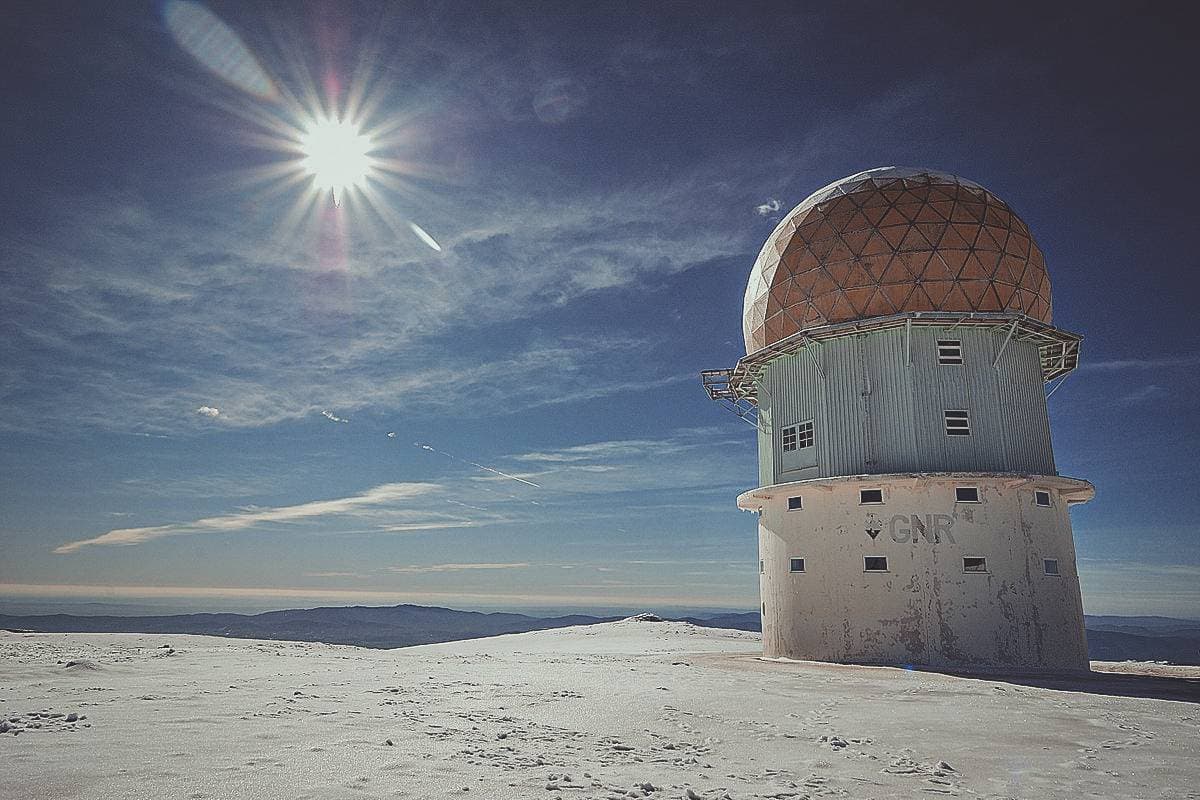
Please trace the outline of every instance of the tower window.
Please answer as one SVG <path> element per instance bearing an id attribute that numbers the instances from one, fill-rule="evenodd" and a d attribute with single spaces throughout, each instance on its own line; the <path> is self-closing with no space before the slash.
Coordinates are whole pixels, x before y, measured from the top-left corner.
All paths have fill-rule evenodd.
<path id="1" fill-rule="evenodd" d="M 1051 576 L 1060 576 L 1059 563 L 1057 559 L 1044 559 L 1044 574 Z"/>
<path id="2" fill-rule="evenodd" d="M 963 569 L 964 573 L 985 573 L 988 571 L 985 557 L 963 557 Z"/>
<path id="3" fill-rule="evenodd" d="M 793 425 L 783 428 L 782 433 L 782 449 L 785 453 L 797 450 L 798 434 L 798 426 Z"/>
<path id="4" fill-rule="evenodd" d="M 765 560 L 760 560 L 760 574 L 765 574 Z"/>
<path id="5" fill-rule="evenodd" d="M 867 556 L 864 559 L 864 571 L 869 572 L 888 572 L 887 557 Z"/>
<path id="6" fill-rule="evenodd" d="M 970 435 L 969 413 L 965 410 L 945 410 L 944 415 L 945 431 L 947 435 L 958 436 L 963 436 Z"/>
<path id="7" fill-rule="evenodd" d="M 802 496 L 793 496 L 787 498 L 787 507 L 788 511 L 803 510 Z"/>
<path id="8" fill-rule="evenodd" d="M 811 447 L 815 444 L 814 423 L 811 419 L 800 423 L 796 426 L 798 439 L 797 444 L 800 449 Z"/>
<path id="9" fill-rule="evenodd" d="M 805 558 L 790 558 L 790 572 L 797 573 L 801 573 L 805 572 Z"/>
<path id="10" fill-rule="evenodd" d="M 1035 505 L 1043 507 L 1051 507 L 1051 499 L 1049 491 L 1038 490 L 1034 492 Z"/>
<path id="11" fill-rule="evenodd" d="M 963 502 L 976 503 L 980 502 L 979 495 L 979 491 L 977 487 L 956 487 L 955 492 L 956 502 Z"/>
<path id="12" fill-rule="evenodd" d="M 860 504 L 881 504 L 884 502 L 882 489 L 862 489 L 860 492 Z"/>
<path id="13" fill-rule="evenodd" d="M 942 365 L 959 365 L 963 364 L 962 349 L 960 340 L 937 340 L 938 363 Z"/>

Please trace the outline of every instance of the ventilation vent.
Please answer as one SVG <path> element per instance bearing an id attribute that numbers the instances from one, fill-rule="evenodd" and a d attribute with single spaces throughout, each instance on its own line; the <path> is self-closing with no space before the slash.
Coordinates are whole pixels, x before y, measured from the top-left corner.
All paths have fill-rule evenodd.
<path id="1" fill-rule="evenodd" d="M 944 410 L 945 431 L 947 435 L 958 436 L 963 436 L 970 435 L 969 412 L 965 410 Z"/>
<path id="2" fill-rule="evenodd" d="M 960 340 L 937 340 L 938 359 L 938 363 L 942 365 L 959 365 L 963 364 L 962 349 Z"/>

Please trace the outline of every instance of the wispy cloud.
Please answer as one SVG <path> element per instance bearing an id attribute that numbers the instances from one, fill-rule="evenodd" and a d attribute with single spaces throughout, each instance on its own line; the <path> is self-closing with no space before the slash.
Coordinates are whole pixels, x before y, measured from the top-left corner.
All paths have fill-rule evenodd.
<path id="1" fill-rule="evenodd" d="M 529 568 L 532 564 L 521 562 L 515 563 L 455 563 L 424 565 L 393 566 L 388 568 L 389 573 L 441 573 L 483 570 L 484 571 L 507 570 L 516 570 Z"/>
<path id="2" fill-rule="evenodd" d="M 458 605 L 476 603 L 511 607 L 516 604 L 546 606 L 585 607 L 589 606 L 628 607 L 680 606 L 750 608 L 756 604 L 751 593 L 730 592 L 721 594 L 707 594 L 700 590 L 675 587 L 671 593 L 631 593 L 627 587 L 603 587 L 615 589 L 587 594 L 575 591 L 518 592 L 508 591 L 475 592 L 458 589 L 443 591 L 402 591 L 392 588 L 367 589 L 357 588 L 251 587 L 142 585 L 138 586 L 118 585 L 0 583 L 0 597 L 31 598 L 102 598 L 110 603 L 114 598 L 129 599 L 198 599 L 207 601 L 239 599 L 277 602 L 282 608 L 308 602 L 386 603 L 421 602 Z"/>
<path id="3" fill-rule="evenodd" d="M 402 523 L 379 526 L 372 530 L 380 532 L 399 533 L 466 528 L 478 526 L 478 522 L 471 520 L 434 520 L 425 522 Z M 498 520 L 488 520 L 493 523 Z"/>
<path id="4" fill-rule="evenodd" d="M 348 423 L 350 419 L 337 416 L 328 410 L 322 410 L 321 415 L 332 422 L 339 423 Z"/>
<path id="5" fill-rule="evenodd" d="M 346 270 L 333 274 L 321 265 L 309 230 L 281 237 L 244 218 L 183 219 L 130 198 L 96 196 L 58 205 L 59 220 L 47 222 L 47 232 L 9 243 L 8 262 L 39 266 L 16 274 L 0 301 L 7 334 L 0 338 L 0 359 L 7 365 L 0 406 L 20 396 L 24 414 L 0 416 L 0 427 L 28 426 L 68 419 L 87 426 L 175 433 L 180 418 L 219 419 L 232 428 L 268 425 L 326 411 L 342 419 L 364 408 L 503 409 L 512 411 L 662 385 L 650 362 L 627 359 L 627 354 L 651 352 L 653 341 L 595 331 L 518 337 L 497 353 L 477 348 L 447 348 L 443 337 L 476 335 L 489 325 L 511 323 L 594 294 L 619 289 L 753 248 L 748 234 L 739 238 L 714 207 L 712 220 L 694 219 L 694 175 L 665 185 L 541 199 L 520 193 L 469 193 L 470 209 L 431 199 L 431 216 L 441 212 L 457 224 L 439 236 L 442 253 L 375 229 L 369 216 L 356 215 L 346 235 L 353 244 Z M 133 410 L 118 421 L 105 411 L 115 406 Z M 352 339 L 328 335 L 331 330 L 355 330 Z M 664 217 L 664 209 L 680 209 L 678 221 Z"/>
<path id="6" fill-rule="evenodd" d="M 1090 614 L 1156 614 L 1200 619 L 1200 564 L 1178 563 L 1154 563 L 1117 559 L 1102 559 L 1082 557 L 1077 560 L 1085 609 Z"/>
<path id="7" fill-rule="evenodd" d="M 1083 361 L 1079 367 L 1080 371 L 1089 372 L 1108 372 L 1126 370 L 1141 370 L 1185 368 L 1200 366 L 1200 354 L 1194 353 L 1190 354 L 1185 353 L 1175 355 L 1141 359 L 1112 359 L 1100 361 Z"/>
<path id="8" fill-rule="evenodd" d="M 760 216 L 770 216 L 779 212 L 781 208 L 781 202 L 777 199 L 770 199 L 765 202 L 756 206 L 754 211 Z"/>
<path id="9" fill-rule="evenodd" d="M 111 530 L 97 537 L 70 542 L 56 547 L 53 552 L 61 554 L 73 553 L 84 547 L 98 545 L 131 546 L 167 536 L 246 530 L 262 524 L 299 522 L 321 517 L 358 514 L 366 510 L 431 493 L 441 488 L 437 484 L 421 483 L 393 483 L 377 486 L 365 492 L 347 497 L 272 508 L 251 508 L 239 513 L 205 518 L 186 523 Z"/>
<path id="10" fill-rule="evenodd" d="M 1118 402 L 1128 405 L 1135 405 L 1144 402 L 1165 397 L 1169 395 L 1169 391 L 1164 387 L 1156 384 L 1148 384 L 1139 388 L 1120 397 Z"/>

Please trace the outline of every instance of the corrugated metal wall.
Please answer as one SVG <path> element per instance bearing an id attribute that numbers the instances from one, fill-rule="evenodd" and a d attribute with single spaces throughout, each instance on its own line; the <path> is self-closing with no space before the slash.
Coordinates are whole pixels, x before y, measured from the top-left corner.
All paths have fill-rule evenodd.
<path id="1" fill-rule="evenodd" d="M 808 346 L 812 349 L 776 359 L 764 372 L 759 386 L 760 408 L 767 424 L 760 433 L 760 478 L 762 485 L 819 477 L 900 472 L 991 471 L 1055 474 L 1046 404 L 1037 348 L 1032 342 L 1009 341 L 995 369 L 991 365 L 1003 343 L 1008 328 L 960 327 L 952 330 L 922 326 L 911 329 L 911 364 L 906 356 L 906 334 L 902 328 L 845 336 Z M 780 448 L 782 428 L 807 419 L 814 419 L 818 465 L 801 469 Z M 945 433 L 944 410 L 968 410 L 970 417 L 971 436 L 950 436 Z M 937 339 L 955 339 L 961 342 L 964 365 L 939 365 L 937 357 Z"/>

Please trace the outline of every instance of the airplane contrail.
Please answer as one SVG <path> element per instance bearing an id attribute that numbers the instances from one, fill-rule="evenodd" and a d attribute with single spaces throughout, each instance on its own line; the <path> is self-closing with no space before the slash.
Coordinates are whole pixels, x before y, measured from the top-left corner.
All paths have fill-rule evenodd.
<path id="1" fill-rule="evenodd" d="M 428 444 L 418 442 L 414 442 L 414 446 L 418 447 L 427 451 L 437 453 L 457 461 L 468 464 L 480 469 L 490 472 L 499 476 L 519 482 L 535 488 L 543 488 L 538 484 L 517 476 L 509 474 L 493 468 L 465 459 L 435 448 Z"/>

